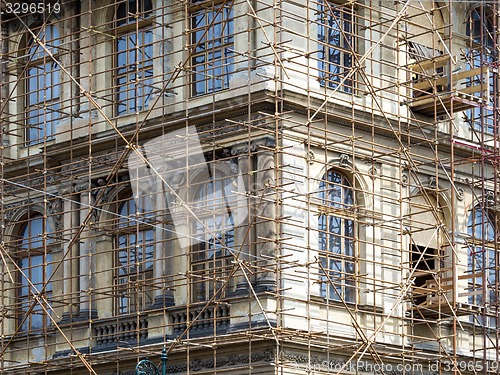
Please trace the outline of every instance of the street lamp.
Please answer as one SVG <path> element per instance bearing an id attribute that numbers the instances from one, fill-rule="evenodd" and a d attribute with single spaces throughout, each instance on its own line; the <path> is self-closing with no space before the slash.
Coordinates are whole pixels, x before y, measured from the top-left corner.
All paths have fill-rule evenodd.
<path id="1" fill-rule="evenodd" d="M 155 364 L 149 360 L 140 360 L 136 366 L 135 373 L 137 375 L 166 375 L 166 365 L 168 357 L 166 347 L 164 346 L 160 357 L 161 359 L 161 372 Z"/>

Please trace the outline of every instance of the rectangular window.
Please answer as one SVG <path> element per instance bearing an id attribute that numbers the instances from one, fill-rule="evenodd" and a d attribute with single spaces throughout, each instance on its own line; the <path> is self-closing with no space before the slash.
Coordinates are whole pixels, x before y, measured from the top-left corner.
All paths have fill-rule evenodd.
<path id="1" fill-rule="evenodd" d="M 119 207 L 115 241 L 116 261 L 115 280 L 118 296 L 116 309 L 118 314 L 127 314 L 142 311 L 153 303 L 153 293 L 151 281 L 153 277 L 154 249 L 155 238 L 153 229 L 147 224 L 153 217 L 143 212 L 144 205 L 136 206 L 136 201 L 132 195 L 127 200 L 123 201 Z M 137 213 L 141 213 L 139 223 L 137 219 Z"/>
<path id="2" fill-rule="evenodd" d="M 46 301 L 37 302 L 29 314 L 28 313 L 30 306 L 34 303 L 34 299 L 33 295 L 42 290 L 44 286 L 46 278 L 52 274 L 52 269 L 51 264 L 52 258 L 50 253 L 45 256 L 41 255 L 30 256 L 19 260 L 18 264 L 25 276 L 19 274 L 19 280 L 20 286 L 18 295 L 20 303 L 20 315 L 21 331 L 27 332 L 33 330 L 40 330 L 49 325 L 50 321 L 48 317 L 40 305 L 40 303 L 46 305 Z M 45 298 L 50 301 L 52 294 L 52 286 L 49 282 L 43 294 Z"/>
<path id="3" fill-rule="evenodd" d="M 339 5 L 328 1 L 320 0 L 318 4 L 318 65 L 320 85 L 332 88 L 336 88 L 340 85 L 340 90 L 349 93 L 353 93 L 354 80 L 352 76 L 345 79 L 353 66 L 353 58 L 355 49 L 354 26 L 354 11 L 352 6 Z"/>
<path id="4" fill-rule="evenodd" d="M 41 330 L 49 326 L 50 322 L 50 318 L 41 306 L 44 305 L 50 314 L 50 310 L 46 304 L 51 302 L 52 294 L 52 283 L 48 281 L 52 274 L 52 255 L 47 248 L 50 242 L 50 235 L 45 238 L 45 234 L 52 233 L 52 229 L 41 215 L 35 215 L 26 222 L 21 229 L 19 236 L 18 248 L 19 252 L 17 262 L 19 268 L 22 272 L 18 272 L 18 288 L 17 292 L 18 304 L 18 322 L 20 325 L 20 330 L 24 332 L 40 333 Z M 36 299 L 41 292 L 41 297 L 37 302 Z"/>
<path id="5" fill-rule="evenodd" d="M 151 98 L 153 90 L 153 34 L 150 26 L 145 28 L 128 32 L 118 36 L 116 42 L 116 64 L 117 68 L 116 73 L 117 101 L 117 115 L 122 115 L 129 114 L 144 110 L 147 106 Z"/>
<path id="6" fill-rule="evenodd" d="M 58 29 L 55 25 L 48 25 L 39 31 L 38 38 L 41 44 L 32 39 L 30 34 L 26 35 L 28 41 L 26 62 L 27 68 L 24 74 L 24 87 L 25 93 L 24 104 L 25 108 L 26 140 L 27 145 L 34 145 L 48 140 L 53 139 L 56 129 L 61 117 L 61 74 L 59 65 L 55 61 L 59 59 L 59 45 L 61 41 Z M 42 46 L 43 44 L 53 56 L 52 58 Z"/>
<path id="7" fill-rule="evenodd" d="M 191 84 L 191 95 L 195 96 L 207 94 L 228 88 L 230 76 L 234 70 L 234 36 L 233 13 L 232 9 L 233 1 L 228 1 L 224 4 L 216 4 L 212 1 L 200 1 L 193 0 L 190 13 L 190 37 L 192 57 L 191 60 L 192 67 Z"/>
<path id="8" fill-rule="evenodd" d="M 116 10 L 115 19 L 115 72 L 116 116 L 132 114 L 146 109 L 153 93 L 153 25 L 152 4 L 151 0 L 130 0 L 120 3 Z"/>
<path id="9" fill-rule="evenodd" d="M 193 302 L 206 301 L 214 297 L 222 298 L 229 289 L 231 291 L 233 279 L 229 277 L 232 266 L 234 246 L 234 219 L 229 204 L 233 194 L 232 192 L 233 186 L 230 179 L 216 171 L 208 181 L 202 181 L 198 184 L 191 184 L 192 188 L 197 189 L 192 206 L 196 215 L 192 225 L 193 234 L 191 250 L 191 266 L 193 279 L 192 296 Z"/>

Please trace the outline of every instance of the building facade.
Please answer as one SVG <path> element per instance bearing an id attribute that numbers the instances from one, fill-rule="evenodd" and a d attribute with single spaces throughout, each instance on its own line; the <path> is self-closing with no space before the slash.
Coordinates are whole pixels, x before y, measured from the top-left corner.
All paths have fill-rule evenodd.
<path id="1" fill-rule="evenodd" d="M 1 372 L 7 374 L 136 374 L 136 364 L 146 358 L 158 363 L 163 347 L 168 353 L 167 372 L 175 374 L 208 373 L 255 374 L 362 373 L 426 374 L 498 372 L 500 265 L 497 230 L 499 180 L 499 10 L 496 2 L 272 0 L 70 0 L 38 3 L 2 1 L 0 81 L 1 161 Z"/>

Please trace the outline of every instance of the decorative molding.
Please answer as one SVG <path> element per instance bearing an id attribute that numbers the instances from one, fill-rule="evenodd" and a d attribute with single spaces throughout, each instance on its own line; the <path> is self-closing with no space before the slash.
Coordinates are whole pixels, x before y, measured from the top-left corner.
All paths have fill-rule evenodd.
<path id="1" fill-rule="evenodd" d="M 315 153 L 313 151 L 309 151 L 306 155 L 306 159 L 307 161 L 310 165 L 314 164 L 316 157 L 315 158 Z"/>
<path id="2" fill-rule="evenodd" d="M 55 198 L 50 200 L 46 200 L 42 197 L 38 197 L 40 198 L 25 199 L 4 206 L 4 216 L 6 224 L 14 223 L 22 218 L 26 214 L 30 212 L 38 212 L 47 216 L 50 224 L 53 226 L 54 231 L 63 231 L 63 202 L 61 198 Z"/>
<path id="3" fill-rule="evenodd" d="M 244 122 L 238 123 L 234 122 L 222 121 L 217 123 L 212 123 L 198 127 L 199 135 L 199 140 L 210 138 L 215 138 L 225 134 L 241 131 L 248 129 Z M 228 126 L 228 124 L 232 124 L 232 126 Z"/>
<path id="4" fill-rule="evenodd" d="M 431 188 L 436 188 L 437 186 L 437 181 L 436 177 L 432 176 L 430 177 L 429 178 L 427 182 L 427 186 Z"/>
<path id="5" fill-rule="evenodd" d="M 9 185 L 4 187 L 4 193 L 9 194 L 15 195 L 14 193 L 27 188 L 32 188 L 34 189 L 38 187 L 42 187 L 48 185 L 55 186 L 60 182 L 56 180 L 55 175 L 51 174 L 43 174 L 42 176 L 27 180 L 23 181 L 23 186 L 15 185 Z"/>
<path id="6" fill-rule="evenodd" d="M 379 170 L 375 167 L 373 166 L 369 168 L 368 173 L 371 178 L 374 179 L 379 176 Z"/>
<path id="7" fill-rule="evenodd" d="M 59 232 L 63 230 L 63 203 L 61 198 L 56 198 L 47 202 L 47 213 L 50 217 L 55 231 Z"/>
<path id="8" fill-rule="evenodd" d="M 273 138 L 269 137 L 263 137 L 265 138 L 256 139 L 251 142 L 247 142 L 234 145 L 231 149 L 231 155 L 237 156 L 239 155 L 257 151 L 259 147 L 263 147 L 272 148 L 276 146 L 276 142 Z"/>
<path id="9" fill-rule="evenodd" d="M 486 200 L 489 204 L 489 202 L 494 202 L 495 200 L 495 195 L 494 191 L 490 190 L 487 190 L 485 196 Z"/>
<path id="10" fill-rule="evenodd" d="M 255 151 L 262 147 L 271 148 L 276 147 L 276 142 L 274 138 L 269 137 L 265 137 L 263 138 L 257 139 L 251 142 L 251 151 Z"/>
<path id="11" fill-rule="evenodd" d="M 401 181 L 402 185 L 406 187 L 407 186 L 409 185 L 409 177 L 408 173 L 404 172 L 401 175 Z"/>
<path id="12" fill-rule="evenodd" d="M 44 212 L 44 201 L 43 197 L 37 197 L 39 198 L 26 199 L 15 202 L 10 204 L 4 205 L 4 217 L 7 222 L 19 220 L 22 215 L 26 213 L 35 211 L 38 212 Z"/>
<path id="13" fill-rule="evenodd" d="M 346 154 L 340 154 L 338 162 L 338 165 L 343 168 L 352 168 L 353 164 L 350 156 Z"/>
<path id="14" fill-rule="evenodd" d="M 244 142 L 246 143 L 242 143 L 234 145 L 231 149 L 231 155 L 238 156 L 244 154 L 248 154 L 251 150 L 251 142 Z"/>
<path id="15" fill-rule="evenodd" d="M 189 372 L 196 372 L 206 370 L 213 370 L 214 368 L 231 367 L 250 363 L 264 362 L 270 364 L 277 358 L 271 349 L 266 350 L 252 353 L 251 355 L 247 354 L 238 354 L 222 357 L 219 356 L 215 363 L 213 358 L 205 359 L 194 359 L 189 362 Z M 180 363 L 171 365 L 167 364 L 167 373 L 185 373 L 188 369 L 188 365 L 184 363 Z"/>

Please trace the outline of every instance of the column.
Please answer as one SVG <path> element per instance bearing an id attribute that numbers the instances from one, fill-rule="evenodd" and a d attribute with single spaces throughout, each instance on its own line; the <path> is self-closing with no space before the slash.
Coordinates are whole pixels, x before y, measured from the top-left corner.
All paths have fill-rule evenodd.
<path id="1" fill-rule="evenodd" d="M 242 178 L 245 187 L 238 187 L 238 195 L 234 198 L 238 200 L 238 204 L 233 205 L 238 209 L 233 213 L 234 217 L 235 227 L 234 231 L 235 237 L 235 254 L 241 262 L 247 263 L 250 259 L 250 252 L 252 252 L 252 247 L 250 243 L 253 236 L 253 230 L 250 224 L 252 215 L 251 210 L 251 206 L 248 198 L 243 194 L 251 190 L 253 182 L 253 175 L 248 173 L 251 171 L 251 156 L 249 152 L 249 143 L 239 145 L 232 147 L 231 154 L 238 156 L 238 177 Z M 243 271 L 239 271 L 236 275 L 236 288 L 235 293 L 238 295 L 243 294 L 247 294 L 249 289 L 249 281 L 253 284 L 253 275 L 247 272 L 247 277 L 243 276 Z"/>
<path id="2" fill-rule="evenodd" d="M 169 214 L 168 205 L 164 191 L 163 181 L 159 177 L 156 181 L 156 191 L 152 192 L 153 206 L 156 211 L 157 224 L 155 228 L 155 256 L 153 272 L 153 277 L 155 286 L 154 293 L 154 301 L 153 308 L 161 308 L 175 305 L 173 289 L 170 279 L 174 271 L 172 258 L 173 252 L 173 248 L 171 239 L 174 228 L 169 219 Z"/>
<path id="3" fill-rule="evenodd" d="M 80 309 L 79 320 L 85 320 L 97 317 L 97 311 L 92 308 L 91 295 L 90 291 L 91 287 L 92 257 L 92 233 L 88 220 L 82 231 L 80 237 L 80 255 L 79 259 L 80 271 Z M 84 225 L 87 217 L 91 211 L 90 207 L 93 203 L 93 198 L 89 189 L 80 194 L 81 209 L 80 212 L 80 225 Z"/>
<path id="4" fill-rule="evenodd" d="M 256 291 L 268 291 L 276 289 L 276 276 L 272 269 L 276 269 L 277 243 L 276 202 L 276 193 L 274 141 L 270 139 L 254 142 L 254 147 L 258 148 L 257 159 L 256 188 L 253 205 L 256 205 L 256 224 L 257 244 L 256 253 L 260 258 L 259 263 L 263 265 L 263 269 L 257 271 Z"/>
<path id="5" fill-rule="evenodd" d="M 71 242 L 76 234 L 79 223 L 79 217 L 78 202 L 79 198 L 77 194 L 72 194 L 70 189 L 65 197 L 64 202 L 63 226 L 64 230 L 64 245 L 63 250 L 65 255 L 63 265 L 63 291 L 64 299 L 67 303 L 63 309 L 62 322 L 70 322 L 77 316 L 78 312 L 75 298 L 78 292 L 78 264 L 76 261 L 79 251 L 79 241 L 74 241 L 71 247 L 69 247 Z"/>

